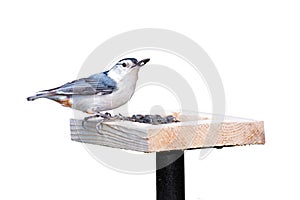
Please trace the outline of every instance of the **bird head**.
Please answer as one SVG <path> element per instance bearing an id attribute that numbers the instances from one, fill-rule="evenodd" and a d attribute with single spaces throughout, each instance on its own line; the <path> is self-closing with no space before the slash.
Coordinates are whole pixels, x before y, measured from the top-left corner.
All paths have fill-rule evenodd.
<path id="1" fill-rule="evenodd" d="M 150 61 L 150 59 L 149 58 L 143 59 L 139 61 L 137 59 L 133 58 L 124 58 L 117 62 L 110 70 L 109 74 L 112 76 L 119 76 L 120 78 L 125 76 L 129 74 L 131 74 L 131 72 L 135 72 L 137 73 L 139 71 L 140 67 L 144 66 L 146 63 Z"/>
<path id="2" fill-rule="evenodd" d="M 116 63 L 116 66 L 120 68 L 125 69 L 127 71 L 128 71 L 127 69 L 137 68 L 141 67 L 146 64 L 146 63 L 150 61 L 150 59 L 149 58 L 138 61 L 137 59 L 133 58 L 125 58 L 121 60 Z"/>

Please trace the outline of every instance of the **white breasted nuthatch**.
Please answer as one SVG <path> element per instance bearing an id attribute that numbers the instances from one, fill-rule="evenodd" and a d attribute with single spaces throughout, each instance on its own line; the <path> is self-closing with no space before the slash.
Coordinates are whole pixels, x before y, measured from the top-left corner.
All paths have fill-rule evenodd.
<path id="1" fill-rule="evenodd" d="M 32 101 L 39 98 L 46 98 L 57 102 L 64 106 L 85 112 L 89 114 L 93 114 L 117 108 L 128 102 L 134 93 L 140 67 L 146 64 L 150 60 L 149 58 L 138 61 L 136 58 L 125 58 L 116 63 L 110 70 L 95 74 L 92 75 L 86 78 L 82 78 L 65 84 L 59 87 L 47 90 L 40 91 L 35 95 L 27 98 L 28 101 Z"/>

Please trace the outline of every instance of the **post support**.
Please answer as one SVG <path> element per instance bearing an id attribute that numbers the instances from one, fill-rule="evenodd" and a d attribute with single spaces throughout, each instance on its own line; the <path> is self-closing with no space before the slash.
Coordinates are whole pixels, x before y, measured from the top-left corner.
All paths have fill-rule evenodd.
<path id="1" fill-rule="evenodd" d="M 157 200 L 185 200 L 185 189 L 184 166 L 184 151 L 180 150 L 172 150 L 170 151 L 156 152 L 156 196 Z"/>

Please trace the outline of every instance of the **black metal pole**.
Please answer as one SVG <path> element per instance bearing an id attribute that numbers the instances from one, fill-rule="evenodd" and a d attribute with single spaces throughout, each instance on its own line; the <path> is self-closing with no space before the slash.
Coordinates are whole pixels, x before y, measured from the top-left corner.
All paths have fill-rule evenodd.
<path id="1" fill-rule="evenodd" d="M 172 150 L 174 151 L 169 151 L 157 152 L 156 155 L 156 196 L 157 200 L 185 200 L 185 190 L 184 167 L 184 151 L 178 150 Z"/>

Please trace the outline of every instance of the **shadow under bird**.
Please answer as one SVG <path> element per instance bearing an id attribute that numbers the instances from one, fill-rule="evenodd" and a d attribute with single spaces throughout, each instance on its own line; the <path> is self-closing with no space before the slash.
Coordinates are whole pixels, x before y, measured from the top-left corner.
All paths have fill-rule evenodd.
<path id="1" fill-rule="evenodd" d="M 27 98 L 28 101 L 32 101 L 41 98 L 46 98 L 57 102 L 64 106 L 85 112 L 89 114 L 97 114 L 103 111 L 111 110 L 119 107 L 128 102 L 134 93 L 138 77 L 138 73 L 141 67 L 151 60 L 149 58 L 138 61 L 136 58 L 126 58 L 117 62 L 110 70 L 95 74 L 92 75 L 86 78 L 82 78 L 65 84 L 59 87 L 38 92 L 33 96 Z"/>

